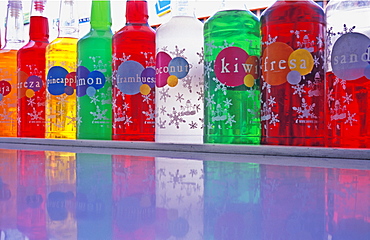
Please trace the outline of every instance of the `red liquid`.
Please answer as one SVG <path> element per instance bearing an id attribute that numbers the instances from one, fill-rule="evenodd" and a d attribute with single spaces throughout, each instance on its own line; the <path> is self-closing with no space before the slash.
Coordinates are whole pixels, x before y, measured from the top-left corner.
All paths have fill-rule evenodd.
<path id="1" fill-rule="evenodd" d="M 330 147 L 350 147 L 355 148 L 359 147 L 366 148 L 370 148 L 370 82 L 365 76 L 356 80 L 348 81 L 337 78 L 331 71 L 326 74 L 326 97 L 325 104 L 327 128 L 327 140 L 326 145 Z"/>
<path id="2" fill-rule="evenodd" d="M 17 198 L 17 226 L 20 231 L 31 240 L 48 240 L 46 228 L 46 188 L 45 165 L 45 154 L 41 151 L 36 151 L 18 150 L 18 175 Z"/>
<path id="3" fill-rule="evenodd" d="M 324 145 L 325 128 L 324 119 L 324 60 L 325 21 L 323 11 L 318 5 L 311 1 L 277 1 L 274 5 L 267 9 L 261 17 L 263 46 L 262 71 L 262 117 L 262 144 L 283 145 L 320 146 Z M 299 49 L 305 49 L 307 54 L 311 54 L 313 61 L 313 69 L 308 73 L 301 74 L 296 82 L 287 80 L 288 75 L 292 70 L 297 71 L 290 62 L 290 55 L 278 45 L 275 49 L 265 49 L 276 42 L 284 43 L 286 47 L 290 46 L 291 51 Z M 301 66 L 301 59 L 295 58 L 295 65 Z M 274 69 L 275 75 L 269 75 Z M 306 66 L 311 65 L 305 61 Z M 272 63 L 272 59 L 278 60 Z M 273 85 L 267 83 L 275 82 Z"/>
<path id="4" fill-rule="evenodd" d="M 48 22 L 47 18 L 39 16 L 32 16 L 30 20 L 30 41 L 18 51 L 17 59 L 18 67 L 18 132 L 17 137 L 29 137 L 44 138 L 45 134 L 45 106 L 46 96 L 45 65 L 45 53 L 48 42 Z M 27 81 L 27 79 L 31 80 L 31 83 Z"/>
<path id="5" fill-rule="evenodd" d="M 125 26 L 113 36 L 113 73 L 114 77 L 113 86 L 113 140 L 127 140 L 154 141 L 155 125 L 154 115 L 155 107 L 154 101 L 155 91 L 155 87 L 151 88 L 149 95 L 144 95 L 140 92 L 132 95 L 122 93 L 117 84 L 117 72 L 120 65 L 127 60 L 139 62 L 144 68 L 151 67 L 155 68 L 155 32 L 147 23 L 147 1 L 127 1 L 127 22 Z M 152 117 L 147 115 L 152 113 Z"/>
<path id="6" fill-rule="evenodd" d="M 113 173 L 112 177 L 113 183 L 113 198 L 114 204 L 113 215 L 113 239 L 131 239 L 150 240 L 155 239 L 155 221 L 156 215 L 155 211 L 156 207 L 155 200 L 155 162 L 154 157 L 143 157 L 119 155 L 113 156 Z"/>

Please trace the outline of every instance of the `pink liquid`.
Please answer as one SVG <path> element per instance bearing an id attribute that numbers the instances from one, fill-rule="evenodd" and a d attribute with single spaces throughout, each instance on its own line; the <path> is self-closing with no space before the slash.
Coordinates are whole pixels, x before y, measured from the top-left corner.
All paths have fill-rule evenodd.
<path id="1" fill-rule="evenodd" d="M 32 16 L 30 20 L 30 41 L 18 51 L 17 61 L 18 63 L 18 131 L 17 137 L 29 137 L 44 138 L 45 134 L 45 103 L 46 99 L 45 62 L 45 53 L 48 42 L 48 22 L 47 18 L 39 16 Z"/>
<path id="2" fill-rule="evenodd" d="M 320 146 L 324 145 L 325 128 L 324 121 L 324 70 L 323 66 L 324 52 L 324 33 L 325 27 L 323 10 L 312 1 L 278 1 L 271 7 L 264 12 L 261 18 L 262 30 L 263 51 L 262 66 L 262 114 L 261 118 L 262 122 L 262 143 L 274 145 L 287 145 Z M 303 49 L 313 57 L 313 69 L 308 73 L 302 74 L 297 78 L 289 80 L 288 74 L 295 69 L 290 67 L 289 56 L 282 56 L 274 64 L 271 59 L 284 53 L 278 45 L 275 49 L 265 50 L 270 46 L 277 43 L 282 43 L 293 51 L 299 49 Z M 279 75 L 283 79 L 276 84 L 267 84 L 277 80 L 272 76 L 265 73 L 277 69 L 279 66 L 280 72 L 276 72 L 275 76 Z M 297 58 L 295 64 L 300 66 L 301 60 Z M 284 72 L 284 70 L 291 68 L 290 72 Z"/>
<path id="3" fill-rule="evenodd" d="M 141 64 L 144 68 L 155 67 L 155 32 L 147 23 L 147 5 L 146 1 L 127 1 L 127 24 L 113 36 L 113 75 L 117 77 L 117 72 L 121 64 L 127 61 L 134 61 Z M 154 101 L 155 91 L 154 85 L 148 94 L 146 95 L 139 91 L 137 94 L 126 94 L 121 91 L 117 84 L 117 78 L 114 76 L 113 99 L 113 140 L 129 140 L 154 141 L 155 125 L 154 115 L 155 107 Z M 142 72 L 138 72 L 139 76 Z"/>

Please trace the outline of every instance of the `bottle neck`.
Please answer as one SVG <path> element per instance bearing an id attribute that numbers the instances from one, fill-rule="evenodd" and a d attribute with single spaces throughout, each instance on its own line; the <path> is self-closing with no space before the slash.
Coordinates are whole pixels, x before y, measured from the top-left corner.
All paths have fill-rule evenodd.
<path id="1" fill-rule="evenodd" d="M 232 10 L 249 10 L 244 2 L 245 1 L 238 1 L 222 0 L 221 7 L 221 11 Z"/>
<path id="2" fill-rule="evenodd" d="M 13 49 L 17 50 L 21 48 L 24 44 L 23 31 L 24 27 L 24 23 L 22 7 L 22 2 L 17 0 L 18 1 L 13 1 L 9 0 L 8 5 L 6 22 L 5 39 L 5 44 L 4 49 Z"/>
<path id="3" fill-rule="evenodd" d="M 48 41 L 49 35 L 49 31 L 48 20 L 44 15 L 44 10 L 46 2 L 46 0 L 33 0 L 32 5 L 30 21 L 30 25 L 29 32 L 30 40 L 37 41 Z"/>
<path id="4" fill-rule="evenodd" d="M 126 24 L 147 24 L 148 22 L 148 9 L 147 2 L 144 0 L 127 0 L 126 5 Z"/>
<path id="5" fill-rule="evenodd" d="M 105 30 L 110 29 L 112 24 L 111 15 L 110 0 L 94 0 L 92 1 L 91 14 L 90 21 L 91 27 L 92 29 L 101 30 Z"/>
<path id="6" fill-rule="evenodd" d="M 61 0 L 60 10 L 59 21 L 59 30 L 58 37 L 65 37 L 78 38 L 78 18 L 76 17 L 74 5 L 74 0 Z"/>
<path id="7" fill-rule="evenodd" d="M 179 16 L 186 16 L 195 17 L 194 10 L 189 3 L 189 1 L 187 0 L 172 0 L 171 3 L 171 9 L 172 17 Z"/>

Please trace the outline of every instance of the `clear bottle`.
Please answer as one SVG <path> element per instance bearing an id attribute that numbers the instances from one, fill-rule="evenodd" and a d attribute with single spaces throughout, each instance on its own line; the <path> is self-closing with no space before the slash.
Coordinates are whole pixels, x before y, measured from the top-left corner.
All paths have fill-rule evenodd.
<path id="1" fill-rule="evenodd" d="M 113 140 L 154 141 L 155 135 L 155 55 L 155 32 L 148 24 L 148 8 L 147 1 L 143 0 L 128 0 L 126 3 L 126 25 L 113 35 L 113 74 L 114 78 L 113 97 Z"/>
<path id="2" fill-rule="evenodd" d="M 0 137 L 17 137 L 17 51 L 24 45 L 23 30 L 24 25 L 23 20 L 22 2 L 19 0 L 9 0 L 8 2 L 5 39 L 5 46 L 0 51 Z"/>
<path id="3" fill-rule="evenodd" d="M 323 9 L 312 0 L 278 0 L 274 4 L 264 11 L 261 17 L 262 45 L 261 73 L 262 103 L 261 117 L 262 127 L 262 144 L 281 145 L 322 146 L 324 142 L 325 130 L 324 119 L 324 96 L 323 92 L 324 84 L 324 65 L 325 21 Z"/>
<path id="4" fill-rule="evenodd" d="M 113 34 L 111 30 L 112 21 L 111 17 L 110 0 L 105 0 L 101 1 L 97 0 L 93 0 L 91 10 L 90 31 L 78 41 L 78 53 L 77 86 L 77 139 L 90 139 L 111 140 L 112 136 L 112 69 L 111 65 L 112 59 L 112 38 Z"/>
<path id="5" fill-rule="evenodd" d="M 189 5 L 187 0 L 176 0 L 172 2 L 172 18 L 167 22 L 159 26 L 156 32 L 156 95 L 155 99 L 157 112 L 156 121 L 155 142 L 183 143 L 203 143 L 203 121 L 204 117 L 203 96 L 204 86 L 203 73 L 204 69 L 203 58 L 203 24 L 195 17 L 194 12 Z"/>
<path id="6" fill-rule="evenodd" d="M 205 110 L 204 123 L 204 143 L 211 143 L 242 144 L 260 144 L 260 104 L 259 67 L 258 65 L 261 52 L 261 46 L 260 23 L 257 17 L 253 13 L 248 10 L 244 4 L 240 2 L 238 6 L 229 7 L 226 0 L 224 9 L 217 12 L 204 23 L 204 106 Z"/>
<path id="7" fill-rule="evenodd" d="M 44 11 L 46 0 L 33 0 L 32 5 L 30 21 L 29 38 L 29 42 L 19 50 L 17 56 L 18 78 L 18 106 L 17 110 L 18 118 L 18 122 L 17 137 L 28 137 L 45 138 L 45 111 L 46 89 L 45 72 L 46 66 L 45 53 L 48 43 L 49 33 L 48 20 L 44 15 Z"/>
<path id="8" fill-rule="evenodd" d="M 45 138 L 55 138 L 76 139 L 76 80 L 78 28 L 78 18 L 75 12 L 74 0 L 60 0 L 59 28 L 58 37 L 47 46 L 46 53 L 46 69 L 47 77 L 46 81 L 47 85 L 46 104 L 46 123 Z"/>
<path id="9" fill-rule="evenodd" d="M 370 21 L 370 1 L 349 1 L 331 0 L 326 8 L 327 32 L 326 44 L 327 46 L 327 56 L 326 79 L 325 92 L 326 96 L 325 103 L 325 110 L 327 126 L 327 138 L 326 145 L 330 147 L 361 147 L 370 148 L 370 56 L 369 52 L 370 38 L 370 26 L 366 23 Z"/>

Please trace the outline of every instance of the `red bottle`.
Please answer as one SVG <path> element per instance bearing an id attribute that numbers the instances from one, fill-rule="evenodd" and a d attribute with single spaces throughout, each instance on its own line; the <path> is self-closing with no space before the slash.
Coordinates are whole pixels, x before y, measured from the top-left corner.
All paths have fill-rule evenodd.
<path id="1" fill-rule="evenodd" d="M 126 25 L 113 36 L 113 100 L 113 140 L 127 140 L 154 141 L 155 125 L 154 113 L 155 109 L 154 99 L 155 93 L 155 32 L 148 24 L 148 9 L 146 1 L 128 0 L 126 6 Z"/>
<path id="2" fill-rule="evenodd" d="M 17 62 L 19 72 L 18 73 L 18 128 L 17 137 L 29 137 L 44 138 L 45 134 L 45 103 L 46 99 L 45 62 L 46 64 L 45 55 L 46 47 L 48 43 L 49 32 L 48 27 L 48 19 L 42 15 L 43 13 L 46 0 L 33 0 L 29 34 L 30 39 L 28 43 L 18 51 Z"/>
<path id="3" fill-rule="evenodd" d="M 323 9 L 311 0 L 298 1 L 286 0 L 278 0 L 261 15 L 262 37 L 262 48 L 263 54 L 261 62 L 262 96 L 261 116 L 262 126 L 262 144 L 283 145 L 318 146 L 324 145 L 324 96 L 323 92 L 324 84 L 324 52 L 325 30 L 325 19 Z"/>

